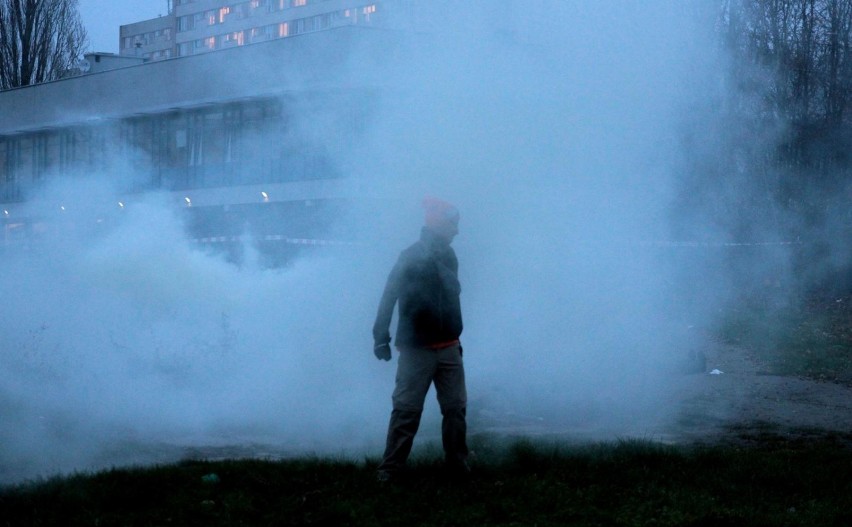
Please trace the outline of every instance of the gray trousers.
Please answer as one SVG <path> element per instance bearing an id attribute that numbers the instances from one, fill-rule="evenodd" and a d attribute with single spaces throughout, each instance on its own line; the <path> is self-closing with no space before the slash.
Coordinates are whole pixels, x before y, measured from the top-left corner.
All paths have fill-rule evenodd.
<path id="1" fill-rule="evenodd" d="M 466 439 L 466 404 L 467 400 L 464 371 L 460 344 L 438 350 L 415 348 L 400 350 L 399 355 L 395 389 L 393 393 L 393 409 L 390 420 L 385 452 L 379 470 L 394 472 L 404 465 L 409 455 L 420 423 L 424 402 L 430 385 L 434 382 L 443 418 L 442 427 L 443 446 L 447 463 L 456 466 L 463 464 L 468 454 Z"/>

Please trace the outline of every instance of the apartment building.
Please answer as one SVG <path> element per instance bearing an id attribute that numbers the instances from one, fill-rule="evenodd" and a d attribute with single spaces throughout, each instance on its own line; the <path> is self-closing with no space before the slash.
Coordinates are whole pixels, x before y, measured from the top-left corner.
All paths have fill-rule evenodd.
<path id="1" fill-rule="evenodd" d="M 379 25 L 388 23 L 391 17 L 383 15 L 389 11 L 393 13 L 410 5 L 407 0 L 250 0 L 246 1 L 224 0 L 175 0 L 171 12 L 165 16 L 120 26 L 120 55 L 141 57 L 147 60 L 161 60 L 176 57 L 181 57 L 283 38 L 350 25 Z"/>
<path id="2" fill-rule="evenodd" d="M 167 15 L 122 26 L 119 28 L 120 42 L 120 55 L 151 60 L 161 60 L 175 57 L 175 19 L 173 13 Z"/>

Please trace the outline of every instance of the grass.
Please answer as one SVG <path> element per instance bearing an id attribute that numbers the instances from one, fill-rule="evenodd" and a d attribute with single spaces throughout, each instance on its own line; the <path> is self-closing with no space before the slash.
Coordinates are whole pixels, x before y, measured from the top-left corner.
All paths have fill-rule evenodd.
<path id="1" fill-rule="evenodd" d="M 168 466 L 112 470 L 90 475 L 78 475 L 0 489 L 0 525 L 100 525 L 197 525 L 212 526 L 267 525 L 504 525 L 723 526 L 727 525 L 818 526 L 852 526 L 852 438 L 824 437 L 812 441 L 761 438 L 757 446 L 671 447 L 644 441 L 574 446 L 522 441 L 507 445 L 485 436 L 473 439 L 478 453 L 470 481 L 452 481 L 443 471 L 439 459 L 433 456 L 415 461 L 406 477 L 397 484 L 381 484 L 374 480 L 375 461 L 357 462 L 327 459 L 200 461 L 188 461 Z"/>
<path id="2" fill-rule="evenodd" d="M 768 373 L 783 375 L 798 375 L 810 378 L 852 384 L 852 295 L 838 298 L 813 298 L 802 303 L 778 308 L 754 299 L 743 303 L 738 309 L 731 309 L 720 327 L 719 332 L 725 342 L 746 348 L 763 364 Z"/>
<path id="3" fill-rule="evenodd" d="M 279 461 L 237 459 L 226 461 L 186 461 L 174 465 L 116 469 L 93 474 L 82 474 L 0 488 L 0 526 L 270 526 L 274 525 L 551 526 L 852 526 L 852 436 L 815 432 L 783 436 L 769 429 L 749 427 L 731 432 L 736 441 L 721 445 L 670 446 L 636 440 L 578 446 L 525 440 L 510 442 L 484 435 L 471 438 L 475 453 L 473 478 L 463 482 L 451 479 L 443 471 L 437 446 L 413 462 L 410 470 L 398 484 L 379 484 L 375 479 L 376 460 L 294 459 Z M 852 297 L 816 300 L 780 309 L 754 300 L 731 312 L 718 331 L 726 341 L 754 353 L 768 372 L 852 383 Z"/>

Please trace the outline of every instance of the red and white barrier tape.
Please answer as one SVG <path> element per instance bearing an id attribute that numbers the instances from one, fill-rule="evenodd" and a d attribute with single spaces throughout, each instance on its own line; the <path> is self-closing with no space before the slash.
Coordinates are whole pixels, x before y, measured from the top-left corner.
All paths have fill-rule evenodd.
<path id="1" fill-rule="evenodd" d="M 802 245 L 802 241 L 785 241 L 763 242 L 708 242 L 686 241 L 652 241 L 648 242 L 636 242 L 635 245 L 646 247 L 760 247 L 783 246 Z"/>

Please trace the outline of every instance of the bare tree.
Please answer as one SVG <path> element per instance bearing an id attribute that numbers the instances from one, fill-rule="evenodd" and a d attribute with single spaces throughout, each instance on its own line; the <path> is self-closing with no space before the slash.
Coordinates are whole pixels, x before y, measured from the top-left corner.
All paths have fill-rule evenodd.
<path id="1" fill-rule="evenodd" d="M 87 45 L 87 35 L 80 18 L 77 0 L 0 0 L 0 90 L 40 83 L 61 78 L 76 65 Z"/>
<path id="2" fill-rule="evenodd" d="M 777 218 L 778 228 L 800 235 L 801 231 L 848 210 L 849 189 L 852 184 L 852 0 L 718 0 L 716 27 L 719 45 L 727 52 L 726 70 L 719 72 L 727 87 L 714 109 L 710 122 L 697 123 L 689 140 L 688 177 L 683 177 L 684 203 L 698 214 L 703 206 L 710 217 L 740 237 L 749 232 L 755 217 Z"/>
<path id="3" fill-rule="evenodd" d="M 789 127 L 788 139 L 781 146 L 777 162 L 794 166 L 824 167 L 833 171 L 842 163 L 844 171 L 852 169 L 852 160 L 848 154 L 852 135 L 852 118 L 849 107 L 852 96 L 852 0 L 724 0 L 720 25 L 720 31 L 726 45 L 733 54 L 736 71 L 731 72 L 741 85 L 751 89 L 750 93 L 740 91 L 740 95 L 759 94 L 762 98 L 762 110 L 785 120 Z"/>
<path id="4" fill-rule="evenodd" d="M 837 126 L 843 123 L 845 111 L 849 103 L 852 89 L 852 44 L 852 0 L 826 0 L 822 15 L 825 25 L 826 36 L 824 46 L 817 58 L 822 75 L 820 79 L 824 96 L 824 114 L 827 121 L 831 124 Z"/>

